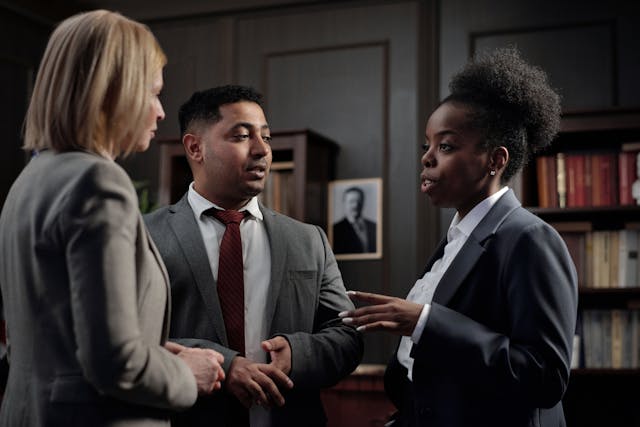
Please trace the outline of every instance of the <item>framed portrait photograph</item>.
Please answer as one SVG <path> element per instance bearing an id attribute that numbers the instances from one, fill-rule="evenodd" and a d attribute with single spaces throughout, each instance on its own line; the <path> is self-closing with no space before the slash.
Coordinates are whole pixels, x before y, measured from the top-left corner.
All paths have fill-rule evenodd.
<path id="1" fill-rule="evenodd" d="M 328 237 L 337 260 L 352 260 L 377 259 L 382 257 L 382 178 L 367 178 L 366 179 L 338 180 L 329 183 L 328 202 Z"/>

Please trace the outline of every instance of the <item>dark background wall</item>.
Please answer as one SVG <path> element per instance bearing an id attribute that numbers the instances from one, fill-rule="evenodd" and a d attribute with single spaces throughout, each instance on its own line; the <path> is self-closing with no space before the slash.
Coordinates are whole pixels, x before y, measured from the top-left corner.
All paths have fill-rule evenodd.
<path id="1" fill-rule="evenodd" d="M 340 262 L 347 287 L 405 296 L 429 254 L 448 226 L 452 211 L 434 209 L 418 191 L 419 161 L 426 117 L 439 98 L 446 95 L 448 79 L 473 52 L 516 43 L 527 59 L 545 68 L 563 96 L 565 110 L 640 107 L 640 49 L 635 41 L 639 40 L 640 7 L 634 2 L 499 0 L 329 1 L 301 0 L 181 1 L 68 0 L 48 3 L 17 1 L 0 2 L 0 75 L 3 81 L 0 102 L 1 131 L 7 143 L 0 161 L 0 203 L 26 159 L 20 148 L 19 131 L 35 69 L 47 38 L 56 21 L 78 10 L 102 7 L 117 10 L 150 25 L 170 59 L 165 71 L 164 104 L 168 119 L 160 125 L 159 138 L 172 138 L 178 135 L 176 108 L 195 90 L 227 83 L 250 84 L 266 94 L 267 115 L 273 130 L 310 128 L 336 141 L 340 147 L 336 172 L 337 179 L 381 177 L 384 183 L 383 259 Z M 153 195 L 157 194 L 159 149 L 154 145 L 148 152 L 122 162 L 134 179 L 148 181 Z M 375 335 L 368 337 L 365 362 L 385 363 L 396 340 Z"/>

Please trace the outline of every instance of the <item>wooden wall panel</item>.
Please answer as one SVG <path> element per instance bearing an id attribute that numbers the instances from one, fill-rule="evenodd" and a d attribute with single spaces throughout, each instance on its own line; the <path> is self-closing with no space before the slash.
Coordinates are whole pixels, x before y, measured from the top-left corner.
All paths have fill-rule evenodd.
<path id="1" fill-rule="evenodd" d="M 564 111 L 600 108 L 618 104 L 617 47 L 615 40 L 615 24 L 612 20 L 585 24 L 553 27 L 514 29 L 471 34 L 471 52 L 488 52 L 500 47 L 517 46 L 525 57 L 548 73 L 552 85 L 558 90 L 562 97 L 562 105 Z"/>
<path id="2" fill-rule="evenodd" d="M 388 118 L 385 112 L 388 95 L 385 91 L 388 71 L 387 55 L 388 45 L 384 42 L 360 45 L 328 47 L 322 50 L 298 51 L 270 54 L 266 59 L 266 74 L 265 93 L 268 104 L 270 125 L 275 129 L 305 128 L 322 129 L 326 136 L 336 141 L 349 141 L 341 144 L 336 167 L 336 179 L 350 179 L 376 177 L 384 170 L 382 159 L 384 152 L 388 150 L 384 136 Z M 363 153 L 367 154 L 366 161 L 362 161 Z M 351 126 L 345 126 L 345 119 L 350 122 Z"/>
<path id="3" fill-rule="evenodd" d="M 0 82 L 12 82 L 11 86 L 6 84 L 2 89 L 3 93 L 0 99 L 0 134 L 4 140 L 3 156 L 4 165 L 0 169 L 0 210 L 11 185 L 26 163 L 26 154 L 21 148 L 23 142 L 21 134 L 22 124 L 26 110 L 28 98 L 28 88 L 33 71 L 28 65 L 12 60 L 0 58 Z"/>
<path id="4" fill-rule="evenodd" d="M 0 133 L 4 144 L 3 153 L 0 165 L 0 209 L 10 187 L 26 163 L 28 157 L 21 148 L 23 142 L 21 132 L 32 85 L 42 52 L 46 43 L 51 27 L 45 20 L 39 19 L 8 7 L 0 5 L 0 82 L 2 82 L 2 94 L 0 98 Z"/>
<path id="5" fill-rule="evenodd" d="M 179 138 L 178 109 L 196 90 L 201 90 L 215 86 L 230 83 L 231 79 L 231 64 L 232 34 L 231 17 L 215 17 L 185 20 L 164 21 L 152 24 L 151 28 L 169 59 L 164 71 L 164 86 L 161 98 L 166 115 L 166 119 L 158 125 L 157 140 Z M 158 200 L 160 151 L 159 145 L 152 141 L 150 148 L 144 153 L 134 155 L 127 159 L 120 161 L 134 180 L 146 182 L 150 191 L 152 200 Z"/>
<path id="6" fill-rule="evenodd" d="M 440 86 L 442 97 L 448 93 L 447 86 L 450 76 L 462 66 L 474 49 L 472 45 L 475 41 L 490 47 L 509 44 L 519 44 L 531 59 L 543 61 L 552 80 L 565 85 L 569 104 L 586 108 L 606 108 L 614 106 L 635 107 L 640 106 L 640 79 L 634 78 L 640 69 L 640 55 L 637 48 L 637 42 L 640 38 L 640 3 L 620 0 L 606 2 L 591 0 L 580 1 L 579 8 L 573 0 L 558 0 L 546 3 L 524 1 L 480 0 L 470 2 L 463 0 L 449 0 L 442 3 L 440 16 L 441 28 L 440 48 L 441 52 Z M 583 84 L 580 91 L 574 87 Z"/>
<path id="7" fill-rule="evenodd" d="M 340 267 L 347 288 L 373 291 L 405 296 L 416 279 L 416 241 L 419 153 L 416 148 L 421 142 L 416 133 L 422 120 L 417 117 L 418 53 L 418 2 L 370 3 L 367 7 L 358 4 L 283 13 L 263 13 L 238 19 L 235 32 L 236 47 L 235 68 L 237 82 L 254 86 L 267 94 L 267 117 L 273 129 L 309 127 L 337 142 L 340 147 L 337 163 L 337 177 L 341 179 L 379 177 L 383 178 L 383 259 L 377 260 L 340 261 Z M 385 363 L 393 349 L 396 339 L 381 335 L 367 335 L 365 362 Z"/>

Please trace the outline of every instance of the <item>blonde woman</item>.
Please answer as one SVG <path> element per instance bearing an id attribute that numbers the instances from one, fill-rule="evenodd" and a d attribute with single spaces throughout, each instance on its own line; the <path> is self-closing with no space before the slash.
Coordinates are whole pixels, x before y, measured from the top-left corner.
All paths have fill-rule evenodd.
<path id="1" fill-rule="evenodd" d="M 109 11 L 95 11 L 76 15 L 62 22 L 51 36 L 39 69 L 25 124 L 25 149 L 35 154 L 11 188 L 0 217 L 0 282 L 8 332 L 10 372 L 0 416 L 0 426 L 168 426 L 169 410 L 185 409 L 194 403 L 198 394 L 210 393 L 220 388 L 222 356 L 212 350 L 188 349 L 173 343 L 164 344 L 168 333 L 170 296 L 166 271 L 138 213 L 136 194 L 128 176 L 113 160 L 119 156 L 146 150 L 164 113 L 158 96 L 162 86 L 162 69 L 167 59 L 147 27 Z"/>

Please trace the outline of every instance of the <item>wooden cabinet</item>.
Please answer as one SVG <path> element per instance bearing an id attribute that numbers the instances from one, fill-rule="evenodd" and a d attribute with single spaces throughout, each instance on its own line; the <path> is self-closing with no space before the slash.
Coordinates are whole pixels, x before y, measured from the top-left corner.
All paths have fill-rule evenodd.
<path id="1" fill-rule="evenodd" d="M 331 388 L 323 390 L 321 395 L 328 418 L 327 427 L 383 427 L 395 410 L 394 406 L 385 395 L 383 380 L 385 365 L 370 365 L 362 364 L 352 374 Z"/>
<path id="2" fill-rule="evenodd" d="M 610 110 L 564 114 L 560 134 L 547 152 L 542 153 L 524 169 L 521 179 L 521 197 L 523 205 L 555 227 L 566 240 L 578 271 L 579 281 L 579 363 L 573 370 L 564 403 L 568 426 L 640 426 L 640 414 L 637 410 L 637 387 L 640 382 L 640 275 L 638 271 L 638 244 L 640 229 L 640 207 L 624 196 L 629 181 L 620 174 L 621 151 L 627 147 L 635 158 L 640 148 L 636 142 L 640 140 L 640 110 Z"/>
<path id="3" fill-rule="evenodd" d="M 184 195 L 193 179 L 191 171 L 186 158 L 183 146 L 180 139 L 166 139 L 159 141 L 160 151 L 159 183 L 158 196 L 158 204 L 162 206 L 175 203 Z"/>
<path id="4" fill-rule="evenodd" d="M 334 178 L 334 168 L 338 147 L 336 143 L 321 135 L 310 130 L 272 132 L 271 144 L 273 156 L 272 169 L 264 192 L 261 196 L 264 203 L 278 211 L 305 222 L 319 225 L 326 229 L 327 217 L 326 207 L 328 182 Z M 160 205 L 172 204 L 179 200 L 186 191 L 193 178 L 185 156 L 183 147 L 178 139 L 160 141 L 160 185 L 158 196 Z"/>

